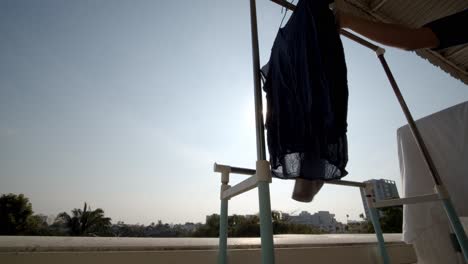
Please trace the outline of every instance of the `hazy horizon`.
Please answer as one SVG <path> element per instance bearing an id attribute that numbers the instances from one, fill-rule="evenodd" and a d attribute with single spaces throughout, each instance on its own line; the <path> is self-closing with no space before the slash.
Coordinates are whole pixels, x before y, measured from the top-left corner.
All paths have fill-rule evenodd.
<path id="1" fill-rule="evenodd" d="M 197 221 L 190 221 L 190 219 L 183 222 L 165 222 L 160 219 L 155 219 L 151 221 L 147 222 L 127 222 L 120 220 L 115 220 L 111 217 L 111 224 L 117 224 L 121 221 L 128 225 L 151 225 L 152 223 L 156 223 L 161 220 L 163 224 L 168 224 L 173 225 L 191 223 L 198 224 L 200 223 L 205 224 L 205 218 L 201 220 Z M 33 215 L 39 215 L 47 217 L 46 221 L 50 226 L 54 222 L 57 217 L 61 212 L 46 214 L 41 213 L 34 210 L 34 205 L 32 203 Z M 236 214 L 237 215 L 249 216 L 250 215 L 259 215 L 259 211 L 251 214 L 235 213 L 229 213 L 229 216 Z M 84 203 L 80 206 L 75 207 L 68 209 L 70 210 L 64 212 L 71 215 L 71 209 L 79 209 L 83 210 Z M 304 211 L 296 212 L 282 212 L 280 213 L 286 213 L 292 216 L 297 216 Z M 94 206 L 90 203 L 86 202 L 89 210 L 95 210 L 99 208 Z M 212 212 L 204 216 L 206 217 L 215 214 L 220 214 L 219 210 L 218 212 Z M 313 212 L 306 211 L 312 215 L 321 211 L 327 211 L 325 210 L 321 210 Z M 108 217 L 105 208 L 100 208 L 105 212 L 104 216 Z M 361 219 L 348 219 L 351 220 L 363 220 Z M 272 211 L 278 211 L 273 208 L 272 207 Z M 17 196 L 22 193 L 16 193 Z M 334 214 L 333 212 L 329 212 L 330 214 Z M 341 223 L 346 224 L 346 221 Z M 9 193 L 2 193 L 1 195 Z M 363 212 L 363 213 L 365 217 L 365 213 Z"/>
<path id="2" fill-rule="evenodd" d="M 86 201 L 94 208 L 102 208 L 114 222 L 149 223 L 159 220 L 170 223 L 203 222 L 206 215 L 219 212 L 220 175 L 213 172 L 213 162 L 254 169 L 256 157 L 249 10 L 248 1 L 120 1 L 7 1 L 0 1 L 0 119 L 0 193 L 23 193 L 30 198 L 35 212 L 50 215 L 82 207 Z M 401 186 L 395 130 L 405 124 L 405 120 L 384 73 L 374 53 L 342 37 L 347 64 L 350 97 L 348 123 L 349 161 L 345 180 L 360 181 L 383 178 L 396 181 L 401 196 Z M 387 48 L 386 58 L 416 119 L 468 100 L 468 87 L 414 53 Z M 328 211 L 335 214 L 338 221 L 345 222 L 347 213 L 354 220 L 364 211 L 358 188 L 325 185 L 312 203 L 304 204 L 290 199 L 294 182 L 274 178 L 271 187 L 272 208 L 283 212 Z M 267 62 L 272 44 L 282 18 L 281 7 L 267 0 L 257 2 L 261 65 Z M 253 190 L 229 201 L 229 214 L 252 214 L 258 211 L 257 191 Z M 231 185 L 242 180 L 243 176 L 232 175 Z"/>

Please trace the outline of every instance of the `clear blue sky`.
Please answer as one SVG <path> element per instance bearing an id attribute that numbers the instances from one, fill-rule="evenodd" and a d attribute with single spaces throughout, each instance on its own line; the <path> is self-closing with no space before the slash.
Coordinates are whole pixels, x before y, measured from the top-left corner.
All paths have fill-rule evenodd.
<path id="1" fill-rule="evenodd" d="M 205 215 L 218 212 L 220 177 L 211 171 L 214 161 L 253 168 L 256 160 L 249 16 L 248 1 L 207 0 L 191 1 L 51 1 L 2 0 L 0 8 L 0 193 L 23 193 L 30 198 L 36 213 L 53 214 L 79 207 L 86 201 L 93 207 L 101 207 L 115 221 L 122 220 L 129 223 L 149 223 L 160 219 L 165 222 L 204 221 Z M 374 178 L 395 179 L 401 191 L 395 130 L 406 123 L 375 55 L 364 48 L 344 39 L 350 92 L 349 113 L 349 176 L 345 179 L 359 181 Z M 412 53 L 388 49 L 387 59 L 416 119 L 468 99 L 468 87 Z M 290 198 L 294 182 L 275 179 L 271 187 L 273 208 L 288 212 L 328 210 L 336 214 L 339 220 L 344 221 L 348 213 L 353 220 L 363 211 L 359 191 L 343 187 L 325 186 L 311 204 L 297 203 Z M 266 0 L 258 0 L 261 59 L 263 65 L 268 59 L 271 46 L 282 17 L 281 8 Z M 230 201 L 230 213 L 249 214 L 259 211 L 256 190 Z M 233 181 L 241 180 L 242 176 L 232 176 Z"/>

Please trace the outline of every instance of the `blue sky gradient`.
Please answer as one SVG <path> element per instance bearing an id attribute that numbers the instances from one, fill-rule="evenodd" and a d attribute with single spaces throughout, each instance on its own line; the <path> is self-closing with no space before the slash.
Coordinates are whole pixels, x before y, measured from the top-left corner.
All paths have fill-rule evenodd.
<path id="1" fill-rule="evenodd" d="M 254 167 L 256 155 L 249 16 L 248 1 L 203 0 L 197 1 L 61 1 L 47 0 L 41 1 L 5 0 L 0 2 L 0 164 L 0 193 L 23 193 L 30 198 L 36 213 L 53 214 L 79 207 L 86 201 L 93 207 L 101 207 L 113 220 L 134 223 L 204 221 L 206 215 L 218 212 L 220 178 L 211 170 L 214 162 L 231 164 L 237 166 Z M 401 191 L 395 130 L 406 123 L 375 54 L 364 48 L 343 38 L 347 63 L 350 95 L 349 108 L 349 175 L 345 179 L 358 181 L 375 178 L 396 180 Z M 414 115 L 418 118 L 468 100 L 468 87 L 410 52 L 387 49 L 387 59 Z M 294 182 L 274 179 L 271 189 L 273 208 L 287 212 L 328 210 L 336 214 L 339 220 L 356 219 L 363 209 L 358 189 L 326 185 L 311 204 L 297 203 L 290 198 Z M 258 0 L 258 14 L 261 62 L 266 63 L 283 14 L 280 7 L 267 0 Z M 230 201 L 230 213 L 250 214 L 258 211 L 257 192 L 251 191 Z M 240 181 L 243 176 L 231 176 L 233 182 Z"/>

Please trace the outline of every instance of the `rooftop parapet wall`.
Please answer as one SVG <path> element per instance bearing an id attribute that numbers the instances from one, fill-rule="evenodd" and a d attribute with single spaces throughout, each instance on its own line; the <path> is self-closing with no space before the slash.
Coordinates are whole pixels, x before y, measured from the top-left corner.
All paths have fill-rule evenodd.
<path id="1" fill-rule="evenodd" d="M 51 264 L 65 263 L 70 264 L 79 263 L 95 264 L 110 263 L 114 264 L 127 263 L 143 264 L 148 263 L 216 263 L 217 255 L 218 239 L 214 238 L 98 238 L 72 237 L 20 237 L 0 237 L 0 263 L 22 263 L 26 264 L 46 263 Z M 315 264 L 325 263 L 329 264 L 340 263 L 347 263 L 372 264 L 379 263 L 380 258 L 374 234 L 348 234 L 326 235 L 281 235 L 275 236 L 275 251 L 277 263 L 309 263 L 313 259 Z M 227 241 L 229 246 L 228 257 L 231 263 L 238 263 L 247 264 L 260 263 L 260 238 L 231 238 Z M 401 234 L 387 234 L 385 237 L 390 256 L 395 261 L 391 263 L 416 263 L 416 257 L 412 246 L 401 242 Z"/>

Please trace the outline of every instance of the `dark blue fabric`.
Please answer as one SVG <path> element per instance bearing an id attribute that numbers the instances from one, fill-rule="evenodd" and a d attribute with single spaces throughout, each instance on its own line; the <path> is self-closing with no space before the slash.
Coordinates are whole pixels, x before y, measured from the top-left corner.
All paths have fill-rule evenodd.
<path id="1" fill-rule="evenodd" d="M 267 115 L 266 122 L 268 146 L 273 175 L 280 178 L 303 178 L 311 180 L 330 180 L 340 178 L 347 174 L 345 167 L 348 160 L 346 130 L 348 92 L 347 83 L 347 73 L 342 45 L 335 23 L 333 14 L 328 7 L 328 0 L 300 0 L 294 12 L 285 27 L 279 30 L 272 48 L 268 71 L 264 87 L 267 98 Z"/>

